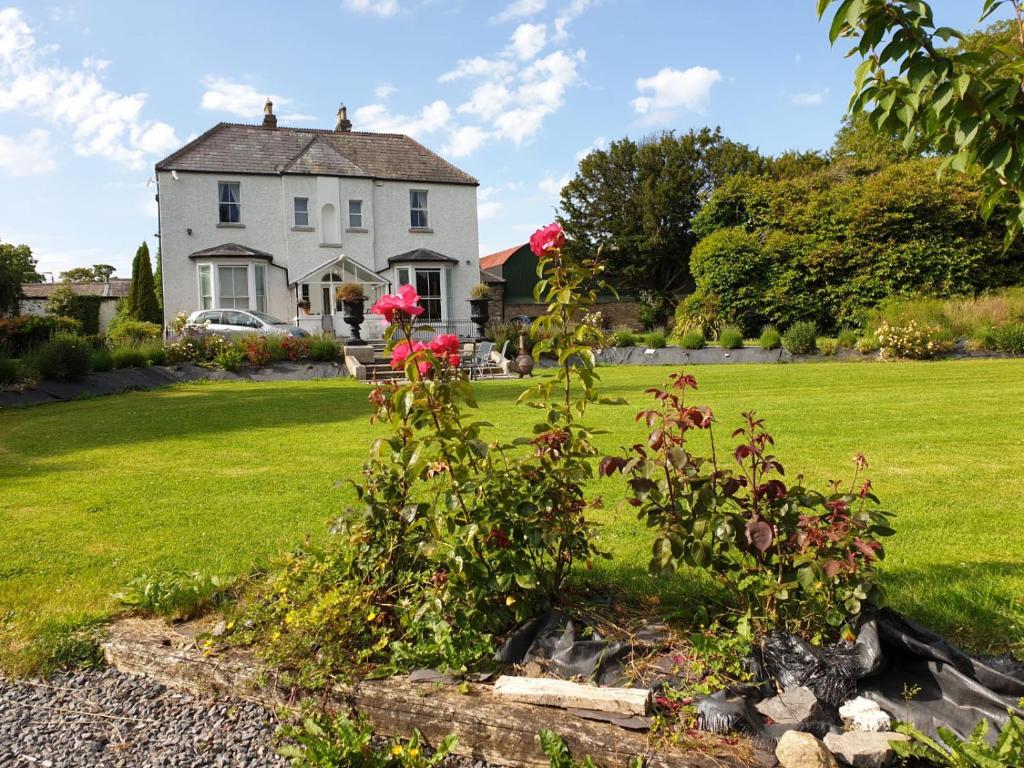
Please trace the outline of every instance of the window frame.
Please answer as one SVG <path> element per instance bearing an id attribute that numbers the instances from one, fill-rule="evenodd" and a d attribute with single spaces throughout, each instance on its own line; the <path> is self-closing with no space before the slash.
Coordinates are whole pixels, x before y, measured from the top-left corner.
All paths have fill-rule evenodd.
<path id="1" fill-rule="evenodd" d="M 241 216 L 241 181 L 217 181 L 217 188 L 218 225 L 238 226 L 243 224 Z M 222 202 L 223 190 L 225 187 L 236 187 L 235 202 Z M 230 214 L 227 220 L 222 218 L 222 206 L 227 206 L 230 211 L 230 206 L 234 206 L 236 213 L 236 220 L 230 221 Z"/>
<path id="2" fill-rule="evenodd" d="M 297 228 L 312 228 L 310 216 L 309 198 L 297 196 L 293 198 L 293 226 Z M 305 221 L 301 223 L 299 219 L 300 213 L 305 217 Z M 303 209 L 301 212 L 298 205 L 301 200 L 303 204 Z"/>
<path id="3" fill-rule="evenodd" d="M 198 309 L 202 311 L 229 310 L 237 310 L 269 312 L 269 289 L 268 264 L 258 260 L 240 262 L 236 261 L 220 261 L 214 260 L 197 264 L 197 281 Z M 246 269 L 245 288 L 247 292 L 245 306 L 234 305 L 243 295 L 231 295 L 233 306 L 224 306 L 221 302 L 221 268 Z M 209 285 L 212 295 L 204 295 L 203 276 L 205 271 L 209 276 Z"/>
<path id="4" fill-rule="evenodd" d="M 429 209 L 429 190 L 425 189 L 409 189 L 410 228 L 416 230 L 424 230 L 429 229 L 430 224 Z M 416 194 L 423 194 L 422 206 L 416 206 Z M 421 223 L 417 223 L 418 219 L 417 214 L 421 215 Z"/>
<path id="5" fill-rule="evenodd" d="M 197 272 L 199 296 L 199 306 L 200 310 L 214 310 L 214 299 L 215 293 L 213 264 L 207 263 L 197 265 Z M 209 293 L 204 292 L 204 281 L 203 276 L 204 270 L 206 273 L 206 283 L 209 289 Z"/>
<path id="6" fill-rule="evenodd" d="M 348 229 L 364 229 L 363 199 L 349 199 L 348 204 Z M 353 204 L 358 205 L 358 212 L 353 211 Z"/>
<path id="7" fill-rule="evenodd" d="M 416 287 L 417 273 L 436 272 L 440 273 L 439 296 L 422 297 L 432 300 L 438 300 L 440 305 L 440 318 L 434 318 L 435 322 L 439 321 L 444 322 L 450 318 L 449 295 L 448 290 L 451 277 L 451 268 L 444 266 L 427 266 L 419 267 L 409 264 L 395 267 L 395 280 L 396 288 L 406 284 L 411 284 Z"/>

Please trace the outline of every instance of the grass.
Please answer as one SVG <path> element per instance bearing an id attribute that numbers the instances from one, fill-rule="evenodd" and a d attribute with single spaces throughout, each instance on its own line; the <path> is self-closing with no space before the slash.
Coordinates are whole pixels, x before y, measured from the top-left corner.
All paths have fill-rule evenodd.
<path id="1" fill-rule="evenodd" d="M 264 565 L 284 549 L 324 535 L 326 523 L 354 498 L 350 488 L 333 485 L 357 474 L 374 431 L 368 425 L 367 387 L 344 379 L 311 382 L 190 384 L 0 413 L 0 668 L 19 673 L 47 664 L 53 649 L 36 641 L 61 626 L 80 627 L 119 609 L 111 596 L 140 574 L 172 570 L 230 577 Z M 708 366 L 695 368 L 702 400 L 713 406 L 726 434 L 743 410 L 754 409 L 767 418 L 789 476 L 802 473 L 818 488 L 831 478 L 848 477 L 854 453 L 864 451 L 876 490 L 896 517 L 897 536 L 889 542 L 883 575 L 894 606 L 978 651 L 1024 651 L 1024 511 L 1019 465 L 1024 452 L 1024 415 L 1013 404 L 1024 401 L 1024 360 L 974 360 L 926 363 Z M 616 555 L 583 578 L 599 588 L 614 584 L 633 600 L 656 603 L 682 621 L 701 617 L 700 583 L 686 575 L 654 581 L 644 571 L 651 541 L 645 528 L 621 505 L 621 478 L 593 483 L 605 506 L 597 512 L 604 545 Z M 645 400 L 642 389 L 663 380 L 672 368 L 619 367 L 602 369 L 604 395 L 627 397 L 630 406 L 593 406 L 591 421 L 608 431 L 598 441 L 600 451 L 613 451 L 640 438 L 632 415 Z M 482 411 L 502 438 L 527 431 L 532 412 L 513 403 L 526 381 L 500 380 L 478 384 Z"/>

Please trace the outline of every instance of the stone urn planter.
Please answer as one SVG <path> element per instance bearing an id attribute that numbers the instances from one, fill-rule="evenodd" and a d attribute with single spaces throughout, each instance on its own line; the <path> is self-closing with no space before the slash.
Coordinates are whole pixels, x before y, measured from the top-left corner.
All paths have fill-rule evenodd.
<path id="1" fill-rule="evenodd" d="M 470 318 L 477 328 L 477 341 L 483 341 L 485 333 L 484 329 L 489 320 L 489 298 L 478 298 L 469 298 L 470 308 Z"/>
<path id="2" fill-rule="evenodd" d="M 360 337 L 360 327 L 364 319 L 364 309 L 365 299 L 361 298 L 354 300 L 346 300 L 342 301 L 343 313 L 343 319 L 350 329 L 350 335 L 345 343 L 350 346 L 363 346 L 368 343 Z"/>
<path id="3" fill-rule="evenodd" d="M 531 375 L 536 362 L 526 350 L 523 334 L 519 335 L 519 353 L 513 362 L 512 367 L 514 371 L 518 374 L 520 378 L 527 375 Z"/>

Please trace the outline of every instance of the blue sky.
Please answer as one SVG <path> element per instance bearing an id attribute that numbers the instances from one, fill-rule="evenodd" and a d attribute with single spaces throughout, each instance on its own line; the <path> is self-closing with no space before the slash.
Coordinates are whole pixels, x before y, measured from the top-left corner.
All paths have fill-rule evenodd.
<path id="1" fill-rule="evenodd" d="M 157 3 L 108 0 L 5 4 L 0 0 L 0 240 L 29 243 L 45 271 L 110 262 L 126 277 L 134 250 L 144 238 L 156 249 L 156 207 L 147 181 L 157 160 L 218 121 L 259 122 L 265 97 L 273 97 L 280 124 L 332 128 L 338 103 L 346 102 L 355 129 L 408 132 L 480 180 L 480 251 L 487 253 L 515 244 L 552 218 L 560 187 L 587 149 L 627 135 L 719 124 L 727 135 L 773 154 L 786 149 L 824 149 L 830 145 L 849 95 L 854 63 L 828 44 L 826 27 L 816 21 L 813 0 L 341 0 L 296 3 L 179 1 Z M 935 0 L 938 23 L 966 30 L 975 26 L 982 0 Z"/>

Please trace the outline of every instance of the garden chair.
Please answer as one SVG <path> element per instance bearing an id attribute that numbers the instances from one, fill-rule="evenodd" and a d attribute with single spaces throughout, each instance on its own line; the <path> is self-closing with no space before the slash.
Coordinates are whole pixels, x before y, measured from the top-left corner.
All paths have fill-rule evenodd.
<path id="1" fill-rule="evenodd" d="M 478 378 L 494 365 L 490 355 L 494 349 L 494 343 L 489 341 L 484 341 L 477 346 L 470 362 L 470 378 Z"/>

